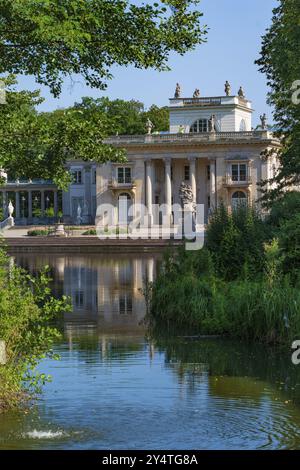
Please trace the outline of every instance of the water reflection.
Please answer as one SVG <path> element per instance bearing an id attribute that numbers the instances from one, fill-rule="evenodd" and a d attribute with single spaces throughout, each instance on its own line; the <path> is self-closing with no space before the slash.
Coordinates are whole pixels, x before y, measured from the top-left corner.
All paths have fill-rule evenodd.
<path id="1" fill-rule="evenodd" d="M 109 256 L 99 255 L 57 255 L 32 257 L 32 255 L 21 255 L 15 258 L 15 262 L 23 267 L 33 274 L 47 264 L 50 268 L 53 281 L 53 289 L 56 295 L 66 295 L 71 298 L 73 306 L 73 313 L 65 315 L 65 330 L 70 331 L 76 329 L 76 325 L 84 329 L 95 328 L 117 331 L 121 329 L 128 329 L 136 331 L 143 331 L 142 321 L 145 317 L 146 309 L 142 289 L 145 281 L 153 282 L 155 274 L 155 265 L 157 259 L 153 256 L 135 256 L 113 255 Z"/>
<path id="2" fill-rule="evenodd" d="M 53 375 L 53 382 L 47 385 L 40 401 L 28 414 L 16 413 L 0 416 L 0 448 L 23 449 L 165 449 L 300 449 L 300 368 L 292 365 L 288 348 L 279 350 L 220 339 L 206 339 L 194 340 L 184 337 L 182 332 L 166 333 L 161 326 L 146 332 L 144 323 L 145 305 L 141 291 L 143 279 L 154 279 L 158 260 L 152 256 L 45 256 L 18 256 L 15 261 L 34 273 L 45 264 L 50 264 L 54 280 L 53 286 L 57 294 L 71 295 L 74 305 L 74 312 L 64 316 L 64 339 L 54 348 L 62 355 L 59 363 L 47 360 L 40 366 L 42 371 Z"/>

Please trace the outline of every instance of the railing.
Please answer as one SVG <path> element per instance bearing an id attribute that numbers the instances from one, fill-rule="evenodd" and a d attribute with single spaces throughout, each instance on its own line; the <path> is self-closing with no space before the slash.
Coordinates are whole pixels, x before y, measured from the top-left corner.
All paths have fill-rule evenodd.
<path id="1" fill-rule="evenodd" d="M 125 188 L 130 189 L 134 187 L 135 187 L 135 183 L 132 179 L 130 182 L 118 182 L 118 180 L 116 179 L 111 179 L 113 180 L 109 180 L 108 185 L 109 188 L 114 189 L 122 188 L 127 189 Z"/>
<path id="2" fill-rule="evenodd" d="M 187 106 L 198 106 L 198 107 L 227 105 L 228 103 L 233 104 L 231 103 L 240 104 L 246 107 L 250 101 L 246 98 L 243 98 L 239 96 L 218 96 L 216 97 L 202 97 L 180 98 L 171 98 L 170 103 L 171 107 L 180 106 L 178 107 Z"/>
<path id="3" fill-rule="evenodd" d="M 221 98 L 182 98 L 181 101 L 182 101 L 184 105 L 191 106 L 201 105 L 202 106 L 217 106 L 221 105 Z"/>
<path id="4" fill-rule="evenodd" d="M 53 181 L 51 180 L 34 179 L 32 180 L 7 180 L 5 183 L 6 186 L 16 186 L 27 185 L 25 186 L 34 185 L 54 185 Z"/>
<path id="5" fill-rule="evenodd" d="M 112 136 L 106 139 L 105 143 L 113 145 L 122 144 L 145 144 L 169 142 L 209 142 L 241 140 L 247 140 L 258 141 L 272 138 L 273 137 L 271 133 L 267 131 L 249 131 L 247 132 L 220 132 L 198 133 L 174 133 L 143 135 L 134 135 Z"/>
<path id="6" fill-rule="evenodd" d="M 237 180 L 232 177 L 232 175 L 226 175 L 225 180 L 225 184 L 229 186 L 247 186 L 251 184 L 252 184 L 251 176 L 249 175 L 246 176 L 245 179 L 239 179 Z"/>
<path id="7" fill-rule="evenodd" d="M 14 218 L 12 217 L 8 217 L 8 218 L 1 222 L 0 223 L 0 231 L 2 231 L 6 229 L 10 228 L 14 226 Z"/>

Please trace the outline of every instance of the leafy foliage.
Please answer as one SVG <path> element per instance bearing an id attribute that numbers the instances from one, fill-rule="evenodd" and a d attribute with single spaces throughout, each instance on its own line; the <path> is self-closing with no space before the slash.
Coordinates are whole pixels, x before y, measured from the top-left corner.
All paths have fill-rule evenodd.
<path id="1" fill-rule="evenodd" d="M 165 108 L 152 107 L 146 112 L 143 104 L 135 101 L 129 101 L 117 100 L 111 101 L 107 98 L 96 99 L 84 98 L 72 107 L 45 113 L 37 113 L 36 106 L 43 101 L 38 90 L 34 92 L 16 90 L 16 80 L 14 76 L 9 76 L 5 79 L 7 88 L 6 105 L 0 105 L 0 168 L 5 168 L 11 177 L 18 178 L 38 178 L 51 179 L 61 188 L 66 189 L 72 178 L 66 169 L 66 163 L 69 158 L 101 163 L 108 161 L 116 161 L 121 162 L 126 160 L 125 151 L 102 143 L 107 136 L 117 134 L 145 133 L 145 122 L 149 115 L 157 130 L 164 130 L 168 128 L 168 114 Z"/>
<path id="2" fill-rule="evenodd" d="M 281 228 L 279 239 L 279 243 L 282 250 L 283 256 L 283 268 L 285 273 L 289 273 L 293 277 L 299 277 L 300 273 L 300 213 L 297 213 L 294 217 L 286 221 Z"/>
<path id="3" fill-rule="evenodd" d="M 156 281 L 145 290 L 148 307 L 154 328 L 163 326 L 185 329 L 193 334 L 217 334 L 272 343 L 290 341 L 300 330 L 300 293 L 299 289 L 300 275 L 300 212 L 290 218 L 286 218 L 286 213 L 282 209 L 291 203 L 296 209 L 298 199 L 291 193 L 273 215 L 273 222 L 279 219 L 279 229 L 267 220 L 262 220 L 253 209 L 242 207 L 230 214 L 222 206 L 216 210 L 209 223 L 205 248 L 197 252 L 186 252 L 183 248 L 177 253 L 170 253 L 166 256 Z M 275 234 L 279 239 L 272 239 Z"/>
<path id="4" fill-rule="evenodd" d="M 49 277 L 47 273 L 47 267 L 36 277 L 32 277 L 19 268 L 10 266 L 8 258 L 1 249 L 0 256 L 0 337 L 6 344 L 7 364 L 0 367 L 0 411 L 19 405 L 24 400 L 37 393 L 48 378 L 44 374 L 36 372 L 36 367 L 40 360 L 46 356 L 54 357 L 51 344 L 61 336 L 58 330 L 52 323 L 61 313 L 70 310 L 68 298 L 54 299 L 49 288 Z"/>
<path id="5" fill-rule="evenodd" d="M 81 74 L 89 86 L 104 88 L 107 80 L 112 76 L 110 70 L 113 65 L 125 66 L 132 65 L 138 68 L 153 68 L 166 71 L 170 52 L 174 51 L 180 54 L 192 49 L 205 39 L 206 29 L 200 26 L 200 19 L 202 15 L 199 10 L 191 7 L 198 4 L 198 0 L 162 0 L 155 3 L 144 3 L 140 5 L 124 0 L 49 0 L 0 0 L 0 72 L 34 75 L 39 83 L 49 86 L 52 93 L 56 96 L 60 94 L 63 78 L 68 75 Z"/>
<path id="6" fill-rule="evenodd" d="M 275 109 L 274 116 L 278 130 L 277 134 L 282 139 L 283 149 L 280 153 L 281 168 L 275 178 L 277 187 L 265 194 L 265 199 L 271 201 L 277 198 L 284 188 L 291 186 L 292 187 L 300 182 L 300 106 L 298 102 L 299 96 L 300 64 L 299 60 L 300 52 L 300 34 L 299 30 L 300 12 L 300 4 L 298 0 L 280 0 L 279 5 L 273 12 L 272 24 L 263 38 L 260 60 L 256 61 L 262 72 L 266 74 L 268 84 L 271 90 L 269 94 L 269 102 Z M 296 101 L 291 98 L 295 94 Z"/>
<path id="7" fill-rule="evenodd" d="M 217 274 L 223 278 L 229 280 L 236 279 L 242 275 L 251 276 L 255 275 L 263 270 L 264 260 L 264 244 L 267 239 L 267 230 L 261 218 L 254 208 L 240 206 L 230 214 L 222 204 L 213 214 L 207 229 L 206 240 L 206 245 L 211 254 Z"/>

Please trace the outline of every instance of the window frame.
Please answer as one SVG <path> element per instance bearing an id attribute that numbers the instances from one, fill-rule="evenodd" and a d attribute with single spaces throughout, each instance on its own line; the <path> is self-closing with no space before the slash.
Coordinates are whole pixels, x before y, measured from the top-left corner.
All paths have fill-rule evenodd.
<path id="1" fill-rule="evenodd" d="M 116 179 L 118 184 L 128 184 L 128 185 L 132 184 L 132 168 L 129 166 L 118 166 L 116 172 Z"/>
<path id="2" fill-rule="evenodd" d="M 231 163 L 231 179 L 233 182 L 240 183 L 246 183 L 248 180 L 248 173 L 249 175 L 248 165 L 245 163 Z M 241 167 L 245 169 L 245 171 L 241 171 Z M 234 167 L 236 167 L 236 171 L 234 171 Z"/>
<path id="3" fill-rule="evenodd" d="M 81 185 L 83 184 L 82 175 L 82 169 L 73 169 L 75 170 L 71 170 L 71 172 L 73 180 L 72 184 L 77 185 Z M 77 176 L 81 175 L 80 176 L 80 177 Z"/>
<path id="4" fill-rule="evenodd" d="M 211 131 L 211 123 L 209 119 L 205 118 L 198 118 L 190 127 L 190 133 L 207 133 Z"/>
<path id="5" fill-rule="evenodd" d="M 190 165 L 186 164 L 185 166 L 184 164 L 184 181 L 189 182 L 190 180 Z"/>

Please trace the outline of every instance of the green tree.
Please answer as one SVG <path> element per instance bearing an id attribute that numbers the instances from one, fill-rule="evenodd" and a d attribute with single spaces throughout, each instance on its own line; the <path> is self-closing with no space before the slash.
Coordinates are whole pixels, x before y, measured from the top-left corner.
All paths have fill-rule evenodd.
<path id="1" fill-rule="evenodd" d="M 214 213 L 208 224 L 206 236 L 206 247 L 210 251 L 216 270 L 216 274 L 228 280 L 237 279 L 246 276 L 255 277 L 258 273 L 262 273 L 264 268 L 265 258 L 264 244 L 267 239 L 267 231 L 264 222 L 254 208 L 241 206 L 235 209 L 232 213 L 228 213 L 225 207 L 221 205 Z"/>
<path id="2" fill-rule="evenodd" d="M 39 83 L 49 86 L 51 91 L 55 96 L 59 95 L 64 77 L 73 74 L 81 74 L 90 87 L 105 88 L 107 79 L 112 77 L 110 69 L 114 65 L 125 66 L 132 65 L 138 68 L 154 68 L 158 70 L 166 70 L 170 52 L 174 51 L 183 54 L 205 40 L 206 28 L 200 25 L 201 12 L 195 7 L 200 0 L 159 0 L 155 3 L 144 3 L 140 5 L 124 0 L 0 0 L 0 72 L 34 75 Z"/>
<path id="3" fill-rule="evenodd" d="M 267 224 L 270 229 L 270 236 L 277 236 L 280 231 L 282 225 L 287 221 L 294 217 L 300 213 L 300 192 L 296 191 L 288 191 L 281 197 L 277 200 L 273 202 L 270 212 L 266 220 Z"/>
<path id="4" fill-rule="evenodd" d="M 167 131 L 169 130 L 169 111 L 168 107 L 161 107 L 161 108 L 155 105 L 152 105 L 147 112 L 145 112 L 143 116 L 144 128 L 145 129 L 146 120 L 149 118 L 151 122 L 152 122 L 154 126 L 153 130 L 154 132 Z"/>
<path id="5" fill-rule="evenodd" d="M 12 177 L 27 178 L 38 178 L 51 179 L 62 188 L 66 188 L 70 180 L 70 176 L 66 169 L 67 159 L 72 158 L 102 163 L 108 161 L 122 161 L 125 157 L 125 152 L 102 143 L 111 132 L 115 125 L 102 108 L 80 105 L 69 108 L 48 113 L 37 113 L 36 106 L 43 101 L 39 91 L 30 92 L 26 91 L 17 92 L 16 87 L 16 80 L 14 76 L 8 76 L 5 80 L 7 88 L 6 99 L 6 104 L 0 106 L 0 167 L 5 169 Z"/>
<path id="6" fill-rule="evenodd" d="M 281 228 L 279 239 L 279 245 L 282 251 L 283 257 L 283 268 L 285 273 L 290 274 L 294 278 L 299 278 L 300 274 L 300 212 L 291 219 L 286 221 Z"/>
<path id="7" fill-rule="evenodd" d="M 103 163 L 107 161 L 123 161 L 125 157 L 125 152 L 102 143 L 106 136 L 118 134 L 145 134 L 145 124 L 148 117 L 153 121 L 156 130 L 168 130 L 168 113 L 167 108 L 160 108 L 154 105 L 146 112 L 143 105 L 140 101 L 110 100 L 106 98 L 94 99 L 86 97 L 72 107 L 65 109 L 59 109 L 52 112 L 38 113 L 36 107 L 42 100 L 39 91 L 31 92 L 27 91 L 17 92 L 16 87 L 17 83 L 14 76 L 6 77 L 7 86 L 6 105 L 0 106 L 0 167 L 5 168 L 11 177 L 53 179 L 60 187 L 65 188 L 70 181 L 70 175 L 65 169 L 68 158 L 72 158 L 87 161 Z"/>
<path id="8" fill-rule="evenodd" d="M 280 0 L 278 7 L 273 10 L 272 24 L 263 38 L 260 58 L 257 62 L 261 72 L 265 73 L 270 91 L 268 99 L 270 105 L 274 107 L 274 117 L 278 130 L 277 135 L 282 139 L 283 149 L 279 154 L 281 165 L 280 171 L 274 180 L 278 186 L 264 195 L 266 200 L 274 200 L 287 187 L 300 183 L 300 108 L 299 101 L 300 95 L 299 91 L 300 69 L 300 31 L 299 27 L 300 17 L 300 5 L 299 0 Z"/>
<path id="9" fill-rule="evenodd" d="M 49 379 L 45 374 L 37 371 L 36 367 L 41 359 L 48 357 L 55 357 L 52 350 L 53 342 L 58 340 L 62 336 L 55 322 L 62 313 L 70 310 L 68 298 L 55 299 L 52 295 L 49 286 L 49 278 L 46 267 L 37 277 L 30 276 L 20 268 L 10 266 L 8 258 L 0 248 L 0 339 L 6 342 L 6 364 L 0 366 L 0 412 L 17 406 L 40 391 L 40 387 Z"/>

